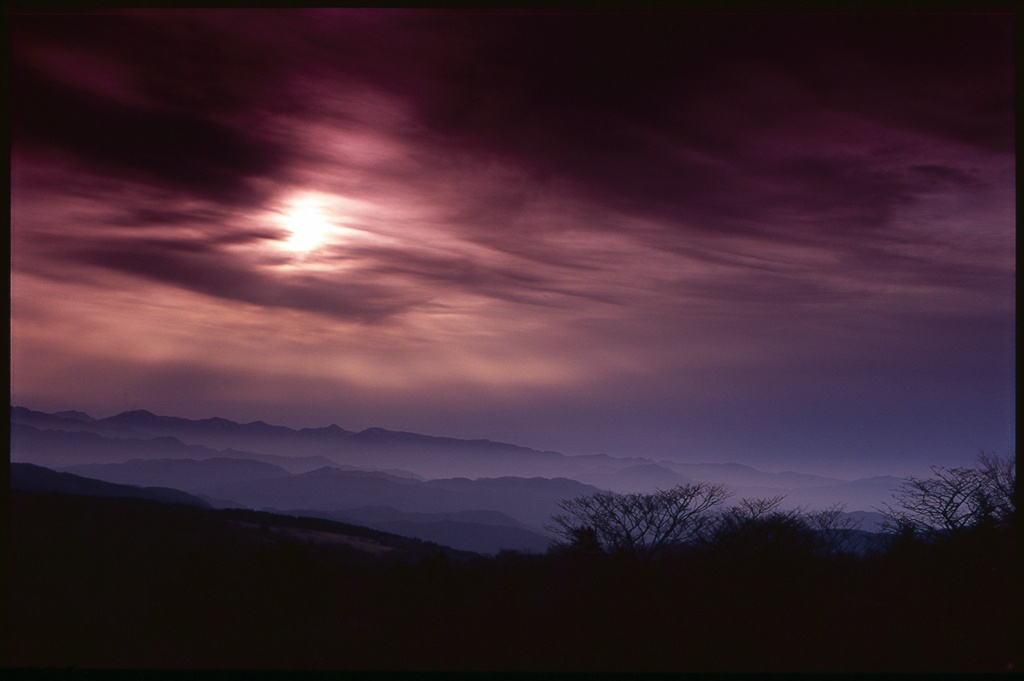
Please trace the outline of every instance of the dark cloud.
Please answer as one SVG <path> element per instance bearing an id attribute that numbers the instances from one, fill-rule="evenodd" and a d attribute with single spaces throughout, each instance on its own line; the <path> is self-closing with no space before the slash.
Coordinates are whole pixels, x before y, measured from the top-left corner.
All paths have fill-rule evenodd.
<path id="1" fill-rule="evenodd" d="M 616 207 L 692 219 L 710 217 L 720 229 L 756 210 L 746 190 L 768 158 L 751 167 L 749 144 L 760 135 L 772 135 L 775 124 L 824 110 L 862 115 L 888 125 L 1010 152 L 1013 138 L 1011 44 L 1005 17 L 956 17 L 742 16 L 666 15 L 662 16 L 572 15 L 562 16 L 475 17 L 464 19 L 478 37 L 454 65 L 438 64 L 437 87 L 418 101 L 426 124 L 455 143 L 522 163 L 541 177 L 567 174 Z M 830 194 L 853 180 L 858 185 L 840 194 L 862 204 L 869 224 L 883 218 L 892 194 L 881 188 L 890 177 L 869 183 L 842 168 L 829 174 L 826 148 L 804 150 L 819 157 L 815 176 L 830 186 L 803 185 L 809 193 Z M 787 175 L 801 187 L 801 172 Z M 784 75 L 782 96 L 774 90 Z"/>
<path id="2" fill-rule="evenodd" d="M 924 187 L 928 189 L 938 189 L 952 186 L 957 188 L 972 189 L 986 188 L 987 184 L 978 175 L 977 171 L 973 169 L 969 170 L 943 165 L 931 164 L 911 165 L 908 170 L 917 175 Z"/>
<path id="3" fill-rule="evenodd" d="M 360 415 L 361 424 L 512 441 L 579 452 L 670 453 L 691 445 L 713 459 L 840 455 L 840 449 L 877 462 L 1005 440 L 1013 320 L 1014 20 L 999 14 L 743 14 L 316 9 L 271 11 L 150 10 L 12 15 L 12 339 L 20 342 L 18 391 L 40 398 L 67 375 L 67 394 L 107 392 L 124 382 L 167 413 L 188 403 L 192 384 L 207 394 L 204 417 L 230 402 L 234 418 L 274 421 L 274 415 L 320 414 L 309 426 L 346 421 L 332 409 Z M 159 348 L 150 353 L 111 340 L 131 337 Z"/>
<path id="4" fill-rule="evenodd" d="M 615 304 L 620 302 L 613 296 L 582 287 L 575 289 L 563 283 L 559 278 L 508 267 L 485 266 L 472 258 L 430 255 L 397 250 L 359 249 L 347 253 L 345 257 L 374 263 L 365 270 L 370 277 L 398 275 L 410 278 L 418 289 L 427 289 L 464 290 L 471 294 L 523 304 L 559 307 L 565 305 L 565 298 L 580 298 L 592 301 Z"/>
<path id="5" fill-rule="evenodd" d="M 111 172 L 142 176 L 221 201 L 254 202 L 261 196 L 247 178 L 282 174 L 289 157 L 280 145 L 246 127 L 225 125 L 222 114 L 253 110 L 311 116 L 310 94 L 295 88 L 296 77 L 336 79 L 332 87 L 342 96 L 355 81 L 370 82 L 410 102 L 440 155 L 455 147 L 519 165 L 539 181 L 567 176 L 592 199 L 615 209 L 722 231 L 745 230 L 764 216 L 761 199 L 802 202 L 854 227 L 884 225 L 893 203 L 907 200 L 892 177 L 829 156 L 826 148 L 805 148 L 804 158 L 752 156 L 751 142 L 811 113 L 809 134 L 819 110 L 847 111 L 891 125 L 990 147 L 1001 137 L 1006 152 L 1013 138 L 1012 71 L 1008 66 L 1009 35 L 1002 17 L 750 16 L 667 13 L 655 15 L 413 12 L 315 14 L 298 12 L 236 18 L 197 12 L 159 21 L 145 14 L 55 22 L 45 35 L 131 62 L 131 89 L 158 108 L 132 107 L 90 90 L 53 83 L 15 59 L 15 140 L 28 137 L 60 146 Z M 792 185 L 789 196 L 764 195 L 763 176 L 785 179 Z M 30 43 L 39 20 L 22 19 L 17 33 Z"/>
<path id="6" fill-rule="evenodd" d="M 154 227 L 177 226 L 191 224 L 208 224 L 222 222 L 226 217 L 225 213 L 208 210 L 139 207 L 128 210 L 126 215 L 110 218 L 110 224 L 137 227 Z"/>
<path id="7" fill-rule="evenodd" d="M 288 98 L 272 96 L 280 90 L 278 72 L 258 46 L 186 16 L 176 21 L 144 13 L 136 15 L 112 13 L 100 15 L 23 15 L 15 17 L 12 33 L 12 89 L 19 94 L 12 101 L 12 136 L 15 150 L 33 150 L 71 157 L 92 173 L 148 183 L 193 196 L 239 206 L 254 206 L 264 199 L 263 191 L 250 180 L 282 173 L 288 156 L 279 140 L 271 139 L 251 111 Z"/>
<path id="8" fill-rule="evenodd" d="M 12 117 L 16 145 L 35 144 L 45 149 L 55 148 L 76 158 L 95 171 L 128 179 L 148 181 L 194 195 L 236 205 L 251 205 L 261 201 L 260 193 L 247 182 L 249 178 L 271 174 L 280 167 L 282 153 L 274 144 L 247 136 L 240 131 L 204 118 L 126 106 L 86 91 L 47 82 L 30 74 L 16 74 L 13 84 L 18 92 Z"/>
<path id="9" fill-rule="evenodd" d="M 118 240 L 108 239 L 80 248 L 69 249 L 63 259 L 71 262 L 92 265 L 127 273 L 217 298 L 275 308 L 287 308 L 321 313 L 341 319 L 365 322 L 380 322 L 405 310 L 414 302 L 380 284 L 341 282 L 310 275 L 274 275 L 248 267 L 243 263 L 216 250 L 213 245 L 189 240 Z"/>

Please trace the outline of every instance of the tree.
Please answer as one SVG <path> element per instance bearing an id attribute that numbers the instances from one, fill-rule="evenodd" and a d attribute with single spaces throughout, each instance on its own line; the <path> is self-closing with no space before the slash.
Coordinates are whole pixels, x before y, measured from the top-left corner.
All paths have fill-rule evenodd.
<path id="1" fill-rule="evenodd" d="M 755 498 L 744 499 L 737 505 L 729 508 L 719 515 L 705 538 L 704 545 L 720 556 L 731 555 L 769 557 L 781 557 L 812 553 L 816 547 L 815 534 L 801 509 L 783 510 L 778 508 L 785 497 L 782 495 L 767 499 Z"/>
<path id="2" fill-rule="evenodd" d="M 991 507 L 991 512 L 997 525 L 1009 528 L 1015 524 L 1016 498 L 1015 469 L 1015 450 L 1010 450 L 1007 455 L 1001 456 L 983 451 L 979 454 L 978 461 L 979 468 L 984 484 L 984 492 Z"/>
<path id="3" fill-rule="evenodd" d="M 696 482 L 650 493 L 623 494 L 603 492 L 560 501 L 557 506 L 565 513 L 554 515 L 546 528 L 561 537 L 569 546 L 581 551 L 630 556 L 648 563 L 671 549 L 695 540 L 710 523 L 709 510 L 730 496 L 723 486 Z"/>
<path id="4" fill-rule="evenodd" d="M 1012 452 L 1004 457 L 982 452 L 977 467 L 931 467 L 933 475 L 929 478 L 910 477 L 903 482 L 893 495 L 898 504 L 896 509 L 888 505 L 882 512 L 886 515 L 888 529 L 897 529 L 905 533 L 910 530 L 927 535 L 939 532 L 955 534 L 984 523 L 996 525 L 1011 526 L 1015 518 L 1015 456 Z"/>
<path id="5" fill-rule="evenodd" d="M 859 542 L 856 531 L 860 528 L 862 521 L 845 514 L 846 504 L 836 503 L 831 506 L 822 510 L 807 514 L 806 522 L 816 532 L 819 552 L 827 556 L 837 556 L 855 551 Z"/>

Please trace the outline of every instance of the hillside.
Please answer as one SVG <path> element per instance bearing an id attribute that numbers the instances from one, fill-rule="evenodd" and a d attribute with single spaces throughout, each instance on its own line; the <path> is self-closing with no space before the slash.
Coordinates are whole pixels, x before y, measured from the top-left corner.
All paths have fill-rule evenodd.
<path id="1" fill-rule="evenodd" d="M 472 553 L 453 551 L 447 547 L 409 537 L 356 524 L 337 521 L 323 517 L 279 514 L 242 508 L 214 509 L 203 499 L 180 490 L 157 486 L 143 487 L 127 484 L 119 484 L 51 470 L 30 464 L 12 463 L 10 467 L 10 489 L 24 502 L 24 493 L 43 494 L 55 499 L 70 497 L 135 499 L 160 504 L 182 504 L 209 510 L 193 518 L 206 518 L 204 522 L 214 525 L 225 519 L 261 528 L 259 543 L 265 545 L 268 527 L 282 538 L 289 538 L 310 543 L 323 543 L 325 534 L 343 537 L 348 541 L 355 538 L 395 552 L 395 557 L 409 558 L 435 555 L 439 549 L 454 557 L 465 557 Z M 157 517 L 174 513 L 163 506 L 137 506 L 133 512 L 141 512 Z M 64 503 L 72 505 L 76 502 L 64 499 Z M 296 533 L 306 533 L 305 540 Z M 372 553 L 380 553 L 379 549 L 373 549 Z M 140 532 L 146 531 L 140 525 Z"/>
<path id="2" fill-rule="evenodd" d="M 100 497 L 116 497 L 142 499 L 159 502 L 186 504 L 210 509 L 210 504 L 198 497 L 178 490 L 160 486 L 143 487 L 125 484 L 117 484 L 66 473 L 57 472 L 43 467 L 21 463 L 10 463 L 10 489 L 32 492 L 51 492 L 64 494 Z"/>
<path id="3" fill-rule="evenodd" d="M 719 483 L 726 486 L 735 499 L 784 496 L 783 507 L 817 509 L 845 503 L 847 511 L 869 512 L 891 501 L 898 479 L 879 477 L 852 482 L 795 472 L 769 473 L 738 464 L 688 463 L 603 455 L 568 456 L 485 440 L 461 440 L 371 428 L 357 433 L 333 425 L 321 428 L 294 429 L 260 422 L 238 423 L 223 418 L 191 419 L 163 416 L 139 409 L 99 420 L 77 410 L 52 414 L 11 406 L 11 461 L 40 465 L 112 483 L 183 490 L 215 507 L 278 510 L 300 509 L 331 517 L 349 518 L 354 510 L 366 507 L 387 507 L 406 516 L 370 522 L 374 527 L 475 551 L 514 549 L 543 550 L 551 535 L 545 528 L 560 501 L 604 489 L 622 492 L 643 492 L 697 482 Z M 450 513 L 493 512 L 515 519 L 515 531 L 504 524 L 453 518 Z M 412 520 L 415 513 L 432 517 Z"/>
<path id="4" fill-rule="evenodd" d="M 958 543 L 895 545 L 887 554 L 835 561 L 793 552 L 783 561 L 755 561 L 712 552 L 688 552 L 649 566 L 558 549 L 544 554 L 503 553 L 490 559 L 353 525 L 246 510 L 214 510 L 142 499 L 74 495 L 13 489 L 11 493 L 10 631 L 4 666 L 154 669 L 290 669 L 555 672 L 954 672 L 1007 670 L 1017 659 L 1010 541 L 982 533 Z"/>
<path id="5" fill-rule="evenodd" d="M 461 511 L 442 513 L 417 513 L 403 512 L 390 507 L 363 507 L 344 511 L 297 510 L 288 512 L 295 515 L 329 518 L 357 524 L 406 536 L 431 541 L 454 548 L 486 554 L 496 554 L 504 550 L 514 550 L 530 552 L 543 552 L 550 548 L 552 541 L 550 537 L 528 529 L 521 523 L 508 515 L 495 511 Z"/>

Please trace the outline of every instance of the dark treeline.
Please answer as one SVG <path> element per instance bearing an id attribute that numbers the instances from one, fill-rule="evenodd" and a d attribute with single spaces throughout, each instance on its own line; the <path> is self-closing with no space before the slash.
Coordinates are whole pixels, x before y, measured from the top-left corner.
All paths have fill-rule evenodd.
<path id="1" fill-rule="evenodd" d="M 998 671 L 1012 668 L 1019 637 L 1014 509 L 986 507 L 952 529 L 926 523 L 927 515 L 899 524 L 867 551 L 825 550 L 809 514 L 781 512 L 771 500 L 746 500 L 701 521 L 701 532 L 654 555 L 604 545 L 585 529 L 543 555 L 505 551 L 493 557 L 469 556 L 427 545 L 389 546 L 385 535 L 362 537 L 381 543 L 378 555 L 337 543 L 305 541 L 290 531 L 343 532 L 330 523 L 248 512 L 229 513 L 138 499 L 101 498 L 12 490 L 12 630 L 6 667 L 267 668 L 600 671 Z M 891 516 L 905 522 L 913 509 L 900 505 Z M 906 505 L 920 497 L 900 497 Z"/>

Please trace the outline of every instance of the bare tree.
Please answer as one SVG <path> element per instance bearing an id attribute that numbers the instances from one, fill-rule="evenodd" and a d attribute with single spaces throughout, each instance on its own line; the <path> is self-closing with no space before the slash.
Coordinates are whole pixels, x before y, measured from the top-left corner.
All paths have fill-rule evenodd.
<path id="1" fill-rule="evenodd" d="M 930 467 L 934 476 L 927 478 L 912 477 L 905 480 L 893 495 L 897 503 L 897 508 L 887 505 L 881 512 L 886 515 L 888 528 L 907 532 L 911 529 L 919 533 L 931 534 L 937 531 L 957 533 L 985 522 L 1008 525 L 1013 523 L 1015 515 L 1015 454 L 1002 457 L 981 452 L 978 467 L 965 467 L 949 468 L 937 466 Z"/>
<path id="2" fill-rule="evenodd" d="M 982 483 L 981 476 L 976 469 L 964 467 L 952 468 L 931 466 L 933 476 L 929 478 L 909 477 L 898 487 L 893 496 L 899 504 L 897 509 L 887 505 L 884 513 L 889 524 L 898 527 L 911 527 L 919 532 L 930 533 L 937 529 L 956 532 L 975 524 L 981 517 L 983 508 L 977 493 Z"/>
<path id="3" fill-rule="evenodd" d="M 1016 505 L 1015 450 L 1010 450 L 1007 455 L 1001 456 L 983 451 L 979 454 L 978 461 L 979 470 L 985 483 L 985 492 L 988 496 L 995 522 L 1000 525 L 1007 527 L 1012 527 L 1015 520 Z"/>
<path id="4" fill-rule="evenodd" d="M 816 544 L 815 534 L 807 520 L 803 509 L 781 510 L 779 506 L 786 496 L 782 495 L 771 498 L 745 498 L 737 505 L 729 508 L 719 515 L 712 529 L 705 536 L 705 546 L 721 555 L 768 556 L 781 556 L 813 552 Z"/>
<path id="5" fill-rule="evenodd" d="M 626 555 L 647 562 L 659 557 L 672 548 L 692 541 L 700 535 L 710 522 L 709 510 L 730 496 L 723 486 L 695 483 L 649 493 L 623 494 L 604 492 L 561 501 L 557 504 L 564 513 L 553 516 L 552 521 L 546 528 L 563 538 L 569 545 L 584 551 Z"/>
<path id="6" fill-rule="evenodd" d="M 858 544 L 858 538 L 856 532 L 861 526 L 862 521 L 845 514 L 846 504 L 836 503 L 829 507 L 806 515 L 806 520 L 809 526 L 816 532 L 819 551 L 827 556 L 836 556 L 853 552 Z"/>

